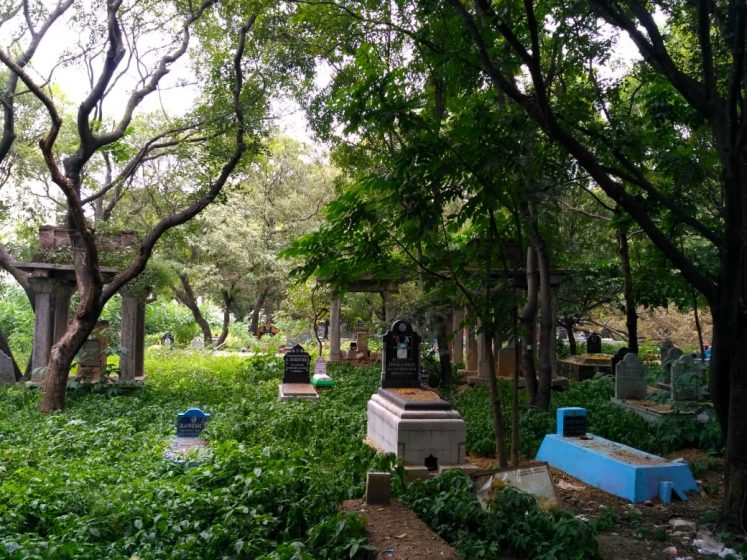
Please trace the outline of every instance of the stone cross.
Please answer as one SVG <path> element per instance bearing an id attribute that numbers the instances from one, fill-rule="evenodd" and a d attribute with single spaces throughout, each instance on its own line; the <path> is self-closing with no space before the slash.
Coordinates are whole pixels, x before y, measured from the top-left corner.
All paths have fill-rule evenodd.
<path id="1" fill-rule="evenodd" d="M 616 366 L 615 371 L 615 399 L 644 399 L 647 393 L 646 372 L 646 368 L 635 353 L 628 353 L 624 357 Z"/>
<path id="2" fill-rule="evenodd" d="M 705 365 L 701 362 L 696 362 L 692 356 L 688 355 L 683 355 L 672 364 L 671 369 L 671 397 L 673 402 L 686 401 L 694 401 L 702 398 L 705 387 Z"/>
<path id="3" fill-rule="evenodd" d="M 15 375 L 15 371 L 12 359 L 4 353 L 5 352 L 0 351 L 0 385 L 7 384 L 12 384 L 16 382 Z"/>

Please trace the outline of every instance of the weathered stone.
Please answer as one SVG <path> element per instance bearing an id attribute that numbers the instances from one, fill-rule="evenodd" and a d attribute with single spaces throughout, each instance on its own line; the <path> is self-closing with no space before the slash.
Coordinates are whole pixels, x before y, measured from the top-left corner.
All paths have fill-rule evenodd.
<path id="1" fill-rule="evenodd" d="M 647 393 L 646 372 L 646 368 L 635 353 L 628 353 L 624 357 L 616 366 L 615 373 L 615 398 L 620 399 L 644 399 Z"/>
<path id="2" fill-rule="evenodd" d="M 391 474 L 387 472 L 368 472 L 367 477 L 365 498 L 368 505 L 389 505 L 391 494 Z"/>
<path id="3" fill-rule="evenodd" d="M 587 339 L 586 343 L 587 345 L 587 352 L 592 354 L 597 353 L 601 353 L 602 349 L 602 340 L 598 333 L 591 333 Z"/>
<path id="4" fill-rule="evenodd" d="M 706 385 L 705 382 L 705 367 L 703 363 L 695 360 L 691 355 L 684 355 L 672 364 L 671 371 L 671 395 L 672 401 L 678 402 L 685 401 L 695 401 L 703 397 Z"/>
<path id="5" fill-rule="evenodd" d="M 0 385 L 8 384 L 12 384 L 16 382 L 15 375 L 15 369 L 13 364 L 13 360 L 2 351 L 0 351 Z"/>

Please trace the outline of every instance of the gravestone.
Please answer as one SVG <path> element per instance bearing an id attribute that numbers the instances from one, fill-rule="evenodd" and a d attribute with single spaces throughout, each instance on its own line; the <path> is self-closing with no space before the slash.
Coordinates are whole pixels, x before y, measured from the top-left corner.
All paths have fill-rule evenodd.
<path id="1" fill-rule="evenodd" d="M 303 348 L 300 344 L 296 344 L 284 357 L 284 369 L 283 384 L 293 383 L 310 384 L 310 379 L 309 374 L 311 357 Z"/>
<path id="2" fill-rule="evenodd" d="M 569 336 L 567 331 L 565 327 L 557 327 L 556 330 L 556 338 L 559 340 L 563 341 L 567 341 L 569 340 Z"/>
<path id="3" fill-rule="evenodd" d="M 206 442 L 200 437 L 212 415 L 203 412 L 200 408 L 190 408 L 178 414 L 176 424 L 176 437 L 172 438 L 164 453 L 165 460 L 187 466 L 194 466 L 200 462 L 200 450 L 206 446 Z"/>
<path id="4" fill-rule="evenodd" d="M 664 379 L 671 383 L 671 372 L 672 364 L 676 361 L 683 356 L 683 351 L 679 348 L 673 345 L 669 350 L 664 359 L 662 363 L 663 367 L 664 375 Z"/>
<path id="5" fill-rule="evenodd" d="M 606 339 L 611 339 L 612 337 L 612 333 L 610 329 L 606 327 L 600 331 L 601 338 Z"/>
<path id="6" fill-rule="evenodd" d="M 210 419 L 210 414 L 207 414 L 198 408 L 191 408 L 177 415 L 177 438 L 195 438 L 199 437 Z"/>
<path id="7" fill-rule="evenodd" d="M 669 352 L 674 346 L 673 341 L 666 339 L 661 342 L 660 347 L 660 360 L 663 365 L 668 356 Z"/>
<path id="8" fill-rule="evenodd" d="M 646 398 L 647 393 L 646 372 L 646 368 L 635 353 L 627 353 L 621 361 L 616 365 L 615 372 L 615 399 L 634 399 L 638 400 Z"/>
<path id="9" fill-rule="evenodd" d="M 515 354 L 515 349 L 512 345 L 504 348 L 499 349 L 497 356 L 497 361 L 498 377 L 513 378 L 516 369 Z"/>
<path id="10" fill-rule="evenodd" d="M 587 413 L 586 409 L 578 407 L 563 407 L 556 410 L 556 434 L 562 437 L 580 437 L 586 435 L 587 421 Z"/>
<path id="11" fill-rule="evenodd" d="M 315 362 L 314 369 L 314 375 L 312 376 L 311 383 L 315 388 L 326 388 L 333 387 L 335 384 L 334 380 L 327 374 L 327 364 L 323 357 L 319 356 Z"/>
<path id="12" fill-rule="evenodd" d="M 587 353 L 601 353 L 602 349 L 602 340 L 598 333 L 593 333 L 588 336 L 586 343 L 587 345 Z"/>
<path id="13" fill-rule="evenodd" d="M 695 360 L 691 355 L 683 355 L 671 364 L 671 397 L 673 402 L 691 401 L 695 401 L 702 398 L 705 390 L 705 367 L 703 363 Z"/>
<path id="14" fill-rule="evenodd" d="M 419 355 L 420 337 L 413 329 L 409 323 L 403 320 L 394 322 L 391 329 L 384 334 L 382 341 L 382 367 L 381 388 L 416 388 L 420 386 L 419 376 L 420 368 L 420 359 Z"/>
<path id="15" fill-rule="evenodd" d="M 161 337 L 161 342 L 163 346 L 173 347 L 174 343 L 174 338 L 172 334 L 173 333 L 167 332 Z"/>
<path id="16" fill-rule="evenodd" d="M 0 385 L 8 384 L 12 384 L 16 382 L 15 375 L 15 371 L 12 359 L 4 353 L 5 352 L 0 351 Z"/>
<path id="17" fill-rule="evenodd" d="M 630 349 L 626 347 L 621 347 L 613 356 L 611 360 L 612 372 L 614 376 L 617 364 L 619 364 L 627 354 L 631 353 Z"/>

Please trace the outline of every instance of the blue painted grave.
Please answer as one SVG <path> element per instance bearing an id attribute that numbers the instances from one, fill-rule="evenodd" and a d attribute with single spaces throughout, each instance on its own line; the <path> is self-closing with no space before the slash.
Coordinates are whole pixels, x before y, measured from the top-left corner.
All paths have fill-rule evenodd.
<path id="1" fill-rule="evenodd" d="M 635 503 L 651 499 L 657 496 L 665 503 L 670 503 L 672 493 L 685 501 L 687 492 L 697 491 L 698 487 L 687 464 L 668 460 L 598 436 L 586 433 L 586 409 L 570 407 L 557 409 L 557 433 L 546 435 L 535 458 L 547 463 L 586 483 Z"/>

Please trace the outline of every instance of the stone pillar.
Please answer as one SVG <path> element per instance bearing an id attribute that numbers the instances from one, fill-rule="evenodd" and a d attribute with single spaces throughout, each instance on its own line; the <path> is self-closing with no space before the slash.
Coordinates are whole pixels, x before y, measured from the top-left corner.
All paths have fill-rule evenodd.
<path id="1" fill-rule="evenodd" d="M 464 329 L 462 325 L 464 318 L 464 310 L 461 308 L 454 308 L 452 316 L 453 324 L 452 357 L 452 363 L 464 362 Z"/>
<path id="2" fill-rule="evenodd" d="M 468 327 L 467 332 L 467 353 L 466 370 L 472 372 L 476 372 L 478 368 L 478 347 L 474 327 Z"/>
<path id="3" fill-rule="evenodd" d="M 341 300 L 339 297 L 333 299 L 330 306 L 330 327 L 329 331 L 330 351 L 330 362 L 342 361 L 342 355 L 340 349 L 341 340 L 340 324 L 341 304 Z"/>
<path id="4" fill-rule="evenodd" d="M 32 352 L 32 383 L 41 383 L 45 373 L 44 369 L 48 364 L 51 347 L 66 332 L 68 321 L 70 298 L 74 289 L 70 282 L 58 278 L 42 277 L 34 277 L 30 279 L 35 301 L 35 319 L 34 342 Z"/>
<path id="5" fill-rule="evenodd" d="M 144 337 L 145 315 L 145 301 L 143 297 L 134 294 L 122 289 L 122 310 L 120 344 L 122 351 L 120 358 L 120 381 L 131 381 L 144 375 Z"/>
<path id="6" fill-rule="evenodd" d="M 31 284 L 34 292 L 35 308 L 35 325 L 31 364 L 32 368 L 32 383 L 41 383 L 45 373 L 41 368 L 46 368 L 53 343 L 54 331 L 54 302 L 52 282 L 48 279 L 40 279 L 31 278 Z"/>
<path id="7" fill-rule="evenodd" d="M 477 341 L 478 365 L 477 372 L 478 370 L 478 377 L 485 380 L 490 378 L 490 368 L 489 355 L 492 351 L 492 340 L 487 344 L 484 343 L 484 337 L 482 332 L 478 332 L 476 335 Z"/>
<path id="8" fill-rule="evenodd" d="M 396 319 L 396 309 L 394 299 L 394 292 L 389 290 L 383 290 L 381 293 L 384 305 L 386 327 L 385 331 L 389 329 Z"/>

